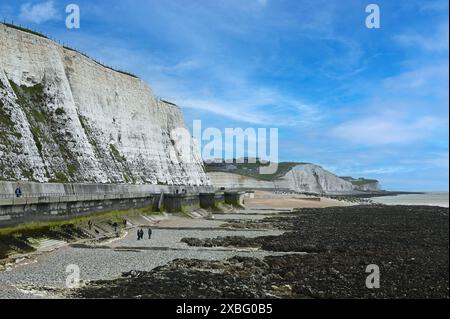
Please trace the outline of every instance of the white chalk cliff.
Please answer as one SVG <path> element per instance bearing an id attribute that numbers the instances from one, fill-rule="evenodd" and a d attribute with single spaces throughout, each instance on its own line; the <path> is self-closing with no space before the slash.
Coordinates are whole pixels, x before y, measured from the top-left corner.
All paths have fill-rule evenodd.
<path id="1" fill-rule="evenodd" d="M 319 166 L 312 164 L 306 164 L 302 165 L 297 165 L 284 176 L 280 179 L 292 189 L 299 191 L 315 193 L 349 193 L 354 191 L 354 187 L 352 183 L 340 178 L 337 176 Z"/>
<path id="2" fill-rule="evenodd" d="M 368 188 L 363 185 L 356 185 L 324 169 L 320 166 L 312 164 L 300 164 L 293 167 L 283 176 L 270 180 L 263 180 L 252 177 L 229 172 L 209 172 L 208 174 L 212 182 L 215 187 L 224 187 L 227 189 L 239 188 L 252 189 L 280 189 L 306 193 L 327 194 L 350 194 L 365 191 L 371 191 L 375 192 L 380 190 L 377 181 L 375 186 Z"/>
<path id="3" fill-rule="evenodd" d="M 42 182 L 68 182 L 191 185 L 210 185 L 199 155 L 195 154 L 193 161 L 184 161 L 169 133 L 174 129 L 184 127 L 183 115 L 178 107 L 157 98 L 147 84 L 135 77 L 109 69 L 79 53 L 65 48 L 48 39 L 0 24 L 0 180 L 26 180 Z"/>

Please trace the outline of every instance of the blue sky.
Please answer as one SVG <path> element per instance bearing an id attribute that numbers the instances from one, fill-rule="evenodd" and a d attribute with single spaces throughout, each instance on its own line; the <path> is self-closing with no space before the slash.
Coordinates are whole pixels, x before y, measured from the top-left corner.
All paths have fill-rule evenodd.
<path id="1" fill-rule="evenodd" d="M 279 128 L 279 155 L 281 161 L 300 161 L 317 163 L 338 174 L 379 179 L 384 188 L 392 190 L 448 190 L 449 173 L 448 36 L 448 1 L 426 1 L 406 0 L 372 1 L 346 0 L 334 1 L 308 0 L 199 0 L 43 1 L 2 0 L 0 4 L 0 18 L 10 20 L 43 32 L 88 54 L 106 64 L 132 72 L 148 82 L 158 96 L 183 106 L 187 126 L 191 127 L 193 119 L 201 119 L 204 127 L 275 127 Z M 81 28 L 76 30 L 65 29 L 65 6 L 70 3 L 79 4 L 81 11 Z M 381 29 L 367 29 L 365 7 L 370 3 L 379 4 L 381 11 Z"/>

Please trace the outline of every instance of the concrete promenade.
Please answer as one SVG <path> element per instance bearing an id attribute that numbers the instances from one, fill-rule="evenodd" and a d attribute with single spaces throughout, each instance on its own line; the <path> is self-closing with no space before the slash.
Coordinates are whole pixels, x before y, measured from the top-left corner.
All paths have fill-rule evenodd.
<path id="1" fill-rule="evenodd" d="M 69 219 L 75 217 L 115 210 L 122 210 L 149 207 L 154 211 L 181 212 L 186 207 L 195 207 L 208 209 L 215 207 L 216 203 L 222 201 L 232 205 L 241 205 L 242 192 L 216 193 L 213 187 L 209 186 L 142 185 L 117 185 L 95 184 L 51 184 L 20 182 L 0 182 L 0 227 L 14 226 L 18 224 L 42 221 L 48 221 Z M 13 191 L 19 186 L 23 196 L 17 197 Z"/>

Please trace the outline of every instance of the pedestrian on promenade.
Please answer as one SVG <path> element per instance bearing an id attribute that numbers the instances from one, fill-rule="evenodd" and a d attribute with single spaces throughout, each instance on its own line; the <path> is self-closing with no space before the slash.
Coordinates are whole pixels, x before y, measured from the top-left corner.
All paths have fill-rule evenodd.
<path id="1" fill-rule="evenodd" d="M 139 240 L 143 239 L 144 235 L 144 231 L 141 229 L 139 229 L 138 232 L 138 240 Z"/>
<path id="2" fill-rule="evenodd" d="M 141 236 L 141 233 L 139 228 L 137 231 L 137 240 L 140 240 Z"/>
<path id="3" fill-rule="evenodd" d="M 89 230 L 93 229 L 92 228 L 92 224 L 93 226 L 92 220 L 89 220 L 88 223 Z"/>
<path id="4" fill-rule="evenodd" d="M 151 239 L 152 235 L 152 229 L 150 228 L 148 228 L 148 239 Z"/>
<path id="5" fill-rule="evenodd" d="M 15 191 L 15 194 L 17 198 L 23 197 L 22 196 L 22 191 L 20 187 L 21 186 L 18 186 Z"/>

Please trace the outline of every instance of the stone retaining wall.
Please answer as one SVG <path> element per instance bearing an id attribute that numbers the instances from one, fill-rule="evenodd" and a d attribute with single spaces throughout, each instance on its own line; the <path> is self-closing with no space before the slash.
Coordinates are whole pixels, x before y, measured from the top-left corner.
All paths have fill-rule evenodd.
<path id="1" fill-rule="evenodd" d="M 0 227 L 12 226 L 25 223 L 63 220 L 95 213 L 100 213 L 115 210 L 123 210 L 135 208 L 152 207 L 156 212 L 160 194 L 149 194 L 146 196 L 138 197 L 116 196 L 118 197 L 110 196 L 85 196 L 69 197 L 42 201 L 42 198 L 21 198 L 16 200 L 14 204 L 0 206 Z"/>
<path id="2" fill-rule="evenodd" d="M 199 192 L 213 192 L 212 187 L 208 186 L 180 186 L 158 185 L 123 185 L 101 184 L 76 184 L 20 182 L 0 182 L 0 227 L 8 226 L 38 221 L 61 220 L 94 213 L 116 210 L 139 208 L 151 206 L 156 212 L 163 205 L 165 210 L 169 212 L 181 211 L 181 206 L 199 206 Z M 14 191 L 19 185 L 22 191 L 22 197 L 15 197 Z M 165 195 L 161 204 L 161 194 Z"/>
<path id="3" fill-rule="evenodd" d="M 39 221 L 61 220 L 114 210 L 123 210 L 135 208 L 151 207 L 153 211 L 163 210 L 170 213 L 182 212 L 184 208 L 199 208 L 210 209 L 216 207 L 217 202 L 224 202 L 236 206 L 242 205 L 242 200 L 245 194 L 244 192 L 215 193 L 207 187 L 199 187 L 148 185 L 116 185 L 60 184 L 20 183 L 24 197 L 13 197 L 15 183 L 7 182 L 0 182 L 0 193 L 6 196 L 0 198 L 0 227 L 4 227 Z M 5 195 L 4 190 L 9 191 Z"/>
<path id="4" fill-rule="evenodd" d="M 46 183 L 24 182 L 14 182 L 0 181 L 0 199 L 4 198 L 8 195 L 13 196 L 16 188 L 20 185 L 24 197 L 45 194 L 71 195 L 86 194 L 107 194 L 112 193 L 116 194 L 133 193 L 173 193 L 186 191 L 186 193 L 213 192 L 214 188 L 211 186 L 187 186 L 165 185 L 159 185 L 147 184 L 143 185 L 121 184 L 92 184 L 70 183 Z"/>

